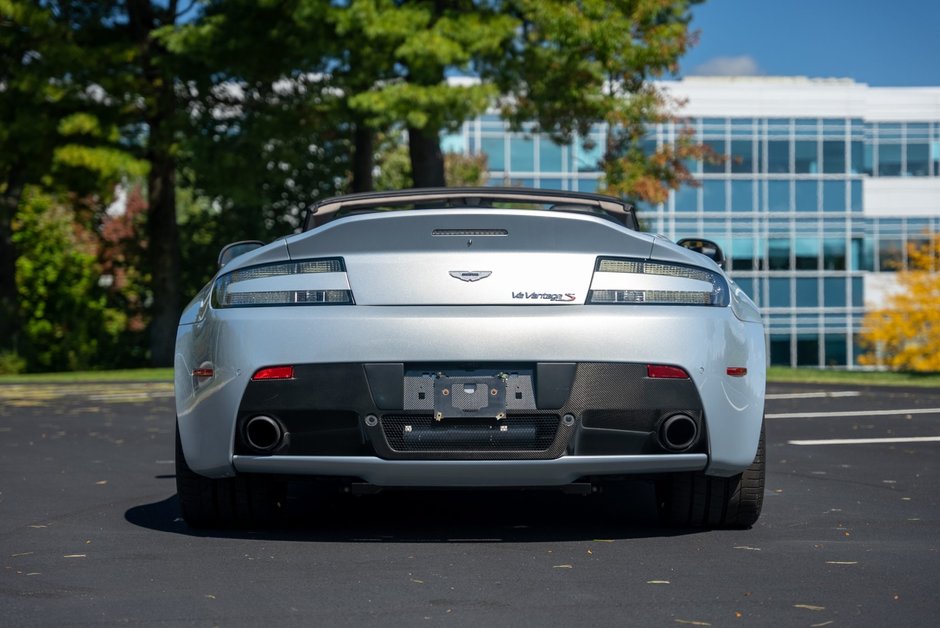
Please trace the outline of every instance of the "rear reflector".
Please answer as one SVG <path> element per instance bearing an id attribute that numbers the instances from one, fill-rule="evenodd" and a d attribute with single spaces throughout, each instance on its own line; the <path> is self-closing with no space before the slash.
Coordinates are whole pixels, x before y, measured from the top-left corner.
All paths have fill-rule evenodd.
<path id="1" fill-rule="evenodd" d="M 660 365 L 647 365 L 647 377 L 651 378 L 672 379 L 688 379 L 688 374 L 681 368 L 672 366 Z"/>
<path id="2" fill-rule="evenodd" d="M 199 378 L 205 378 L 212 377 L 215 371 L 211 368 L 197 368 L 192 371 L 192 376 Z"/>
<path id="3" fill-rule="evenodd" d="M 727 375 L 734 377 L 744 377 L 747 373 L 747 367 L 727 367 Z"/>
<path id="4" fill-rule="evenodd" d="M 265 380 L 269 380 L 292 379 L 294 376 L 294 366 L 276 366 L 274 367 L 269 367 L 258 370 L 252 377 L 252 381 Z"/>

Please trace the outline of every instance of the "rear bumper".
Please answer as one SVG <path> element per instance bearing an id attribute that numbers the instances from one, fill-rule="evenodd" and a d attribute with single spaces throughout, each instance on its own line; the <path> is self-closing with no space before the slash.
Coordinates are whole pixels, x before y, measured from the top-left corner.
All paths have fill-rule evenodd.
<path id="1" fill-rule="evenodd" d="M 765 360 L 763 326 L 738 320 L 729 308 L 644 306 L 586 306 L 366 307 L 252 308 L 208 311 L 205 320 L 178 328 L 176 364 L 176 405 L 183 451 L 192 470 L 208 477 L 226 477 L 248 469 L 244 464 L 281 468 L 276 456 L 266 456 L 267 463 L 245 461 L 256 459 L 236 450 L 241 409 L 253 372 L 262 367 L 282 364 L 457 363 L 523 363 L 561 362 L 607 364 L 667 364 L 681 367 L 689 374 L 706 419 L 707 443 L 695 464 L 711 475 L 726 476 L 741 472 L 754 460 L 763 413 Z M 553 484 L 584 475 L 681 471 L 686 467 L 668 468 L 671 456 L 658 453 L 655 464 L 668 466 L 650 469 L 645 455 L 618 456 L 622 451 L 575 448 L 552 460 L 474 461 L 379 460 L 364 466 L 374 478 L 398 468 L 421 470 L 408 476 L 429 485 L 429 470 L 453 468 L 472 475 L 478 472 L 490 477 L 490 464 L 496 469 L 525 469 L 524 475 L 509 478 L 510 484 Z M 305 451 L 287 461 L 298 469 L 284 469 L 283 473 L 317 473 L 320 464 L 330 467 L 329 475 L 359 475 L 337 468 L 360 463 L 373 452 L 348 453 L 336 464 L 328 451 L 308 458 Z M 194 368 L 213 367 L 214 377 L 205 381 L 192 377 Z M 348 380 L 321 382 L 326 390 L 348 390 Z M 351 409 L 360 420 L 369 408 L 342 404 L 326 409 Z M 747 377 L 729 377 L 725 370 L 731 366 L 748 368 Z M 567 468 L 594 459 L 605 461 L 599 468 Z M 469 478 L 469 485 L 478 485 L 479 478 Z M 610 394 L 620 394 L 615 381 Z M 565 469 L 554 477 L 550 469 Z M 602 472 L 610 462 L 618 466 Z M 543 469 L 550 477 L 540 479 Z"/>
<path id="2" fill-rule="evenodd" d="M 708 462 L 706 454 L 676 454 L 672 455 L 605 456 L 565 456 L 551 460 L 389 460 L 368 456 L 357 457 L 295 456 L 234 456 L 234 468 L 240 472 L 300 475 L 356 477 L 376 486 L 395 487 L 505 487 L 560 486 L 572 483 L 583 477 L 690 471 L 702 471 Z"/>

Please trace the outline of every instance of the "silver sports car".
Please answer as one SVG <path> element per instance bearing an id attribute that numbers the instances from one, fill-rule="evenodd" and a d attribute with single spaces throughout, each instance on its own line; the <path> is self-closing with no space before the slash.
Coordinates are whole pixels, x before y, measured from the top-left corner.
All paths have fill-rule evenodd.
<path id="1" fill-rule="evenodd" d="M 341 196 L 311 207 L 301 233 L 269 243 L 241 242 L 224 248 L 218 272 L 182 313 L 176 342 L 177 486 L 183 518 L 192 526 L 261 525 L 279 514 L 288 478 L 330 478 L 367 491 L 387 487 L 560 487 L 577 491 L 640 476 L 654 481 L 661 515 L 665 523 L 686 526 L 751 526 L 759 516 L 763 500 L 765 352 L 761 317 L 754 303 L 722 272 L 720 248 L 706 240 L 673 242 L 640 231 L 632 206 L 601 195 L 521 189 L 476 188 L 414 190 Z"/>

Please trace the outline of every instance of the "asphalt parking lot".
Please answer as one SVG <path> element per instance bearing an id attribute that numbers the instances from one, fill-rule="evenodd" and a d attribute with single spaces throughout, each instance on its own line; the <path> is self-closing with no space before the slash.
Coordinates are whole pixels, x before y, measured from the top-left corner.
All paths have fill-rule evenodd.
<path id="1" fill-rule="evenodd" d="M 754 529 L 713 531 L 664 529 L 657 525 L 652 492 L 641 482 L 599 497 L 540 492 L 459 492 L 385 493 L 375 496 L 324 495 L 308 487 L 293 488 L 288 505 L 290 523 L 262 532 L 192 532 L 178 517 L 174 486 L 172 390 L 168 384 L 0 386 L 0 624 L 5 626 L 143 624 L 270 625 L 648 626 L 685 625 L 851 626 L 932 625 L 940 611 L 937 593 L 940 570 L 940 390 L 770 384 L 767 407 L 768 475 L 763 516 Z"/>

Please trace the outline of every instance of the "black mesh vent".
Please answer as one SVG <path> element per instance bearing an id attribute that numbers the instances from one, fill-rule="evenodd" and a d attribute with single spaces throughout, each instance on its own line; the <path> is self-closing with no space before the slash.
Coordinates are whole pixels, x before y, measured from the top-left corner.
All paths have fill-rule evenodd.
<path id="1" fill-rule="evenodd" d="M 394 452 L 438 452 L 442 453 L 461 452 L 544 452 L 550 449 L 555 441 L 559 426 L 559 417 L 555 415 L 515 415 L 499 421 L 490 419 L 466 420 L 445 419 L 439 423 L 429 416 L 401 415 L 387 415 L 382 418 L 381 426 L 389 446 Z"/>

